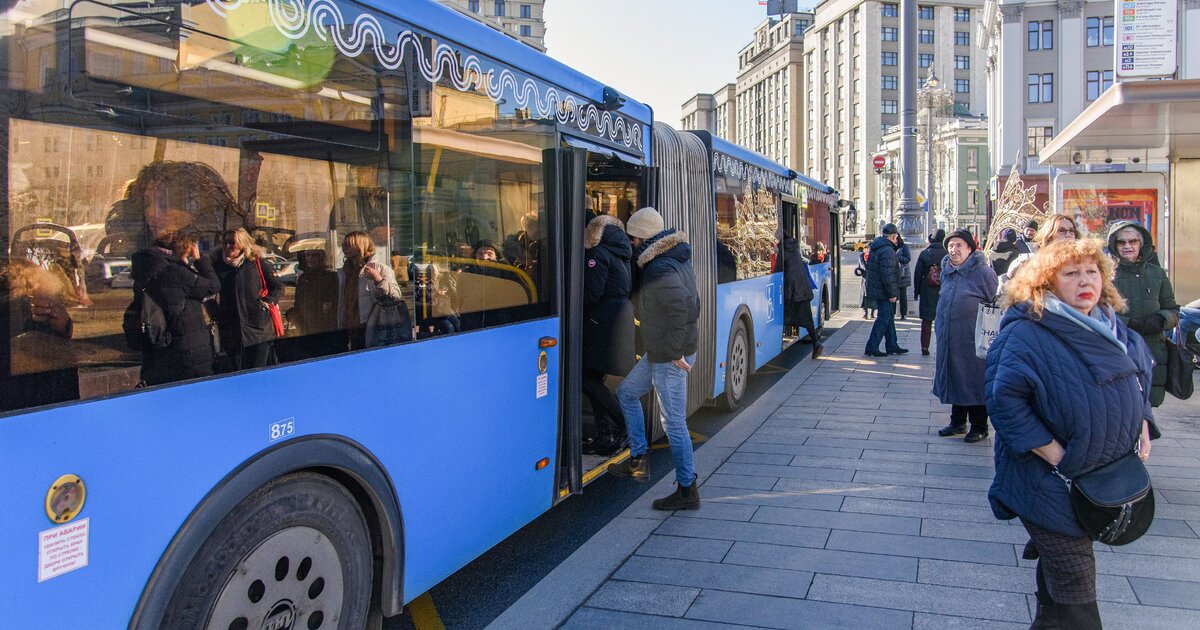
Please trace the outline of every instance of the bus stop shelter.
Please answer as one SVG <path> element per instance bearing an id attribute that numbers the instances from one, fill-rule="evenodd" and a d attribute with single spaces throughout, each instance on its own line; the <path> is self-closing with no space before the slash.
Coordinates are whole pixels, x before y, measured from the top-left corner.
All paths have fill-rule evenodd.
<path id="1" fill-rule="evenodd" d="M 1184 303 L 1200 298 L 1200 275 L 1175 273 L 1179 270 L 1200 268 L 1200 79 L 1117 82 L 1065 127 L 1039 154 L 1040 164 L 1051 166 L 1059 173 L 1102 172 L 1116 180 L 1119 170 L 1125 173 L 1166 169 L 1166 198 L 1160 201 L 1159 253 L 1170 274 L 1178 300 Z"/>

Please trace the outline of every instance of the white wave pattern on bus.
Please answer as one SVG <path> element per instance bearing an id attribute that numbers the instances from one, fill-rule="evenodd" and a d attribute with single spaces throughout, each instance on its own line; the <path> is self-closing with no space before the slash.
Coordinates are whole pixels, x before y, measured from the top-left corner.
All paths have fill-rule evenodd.
<path id="1" fill-rule="evenodd" d="M 409 30 L 401 30 L 393 47 L 387 39 L 382 25 L 375 16 L 365 13 L 356 16 L 352 28 L 347 28 L 341 9 L 331 0 L 313 0 L 307 4 L 302 0 L 267 0 L 271 19 L 276 29 L 288 39 L 298 40 L 306 36 L 310 30 L 323 41 L 329 41 L 327 33 L 332 30 L 334 46 L 347 57 L 357 57 L 373 42 L 372 49 L 381 65 L 392 70 L 399 68 L 404 61 L 406 48 L 416 55 L 417 66 L 425 79 L 433 84 L 447 78 L 458 91 L 470 91 L 482 86 L 491 100 L 499 103 L 508 92 L 520 108 L 535 107 L 539 118 L 556 118 L 558 122 L 642 150 L 642 124 L 635 122 L 627 123 L 625 118 L 602 110 L 590 103 L 579 104 L 573 95 L 563 96 L 555 87 L 548 87 L 543 96 L 537 83 L 530 78 L 521 79 L 508 68 L 496 72 L 484 72 L 482 63 L 476 55 L 462 54 L 447 44 L 439 44 L 427 58 L 418 35 Z M 223 17 L 252 0 L 205 0 L 217 15 Z"/>
<path id="2" fill-rule="evenodd" d="M 736 179 L 752 182 L 777 191 L 790 194 L 792 190 L 792 181 L 778 174 L 747 163 L 741 160 L 718 152 L 714 152 L 712 167 L 714 173 L 727 175 Z"/>

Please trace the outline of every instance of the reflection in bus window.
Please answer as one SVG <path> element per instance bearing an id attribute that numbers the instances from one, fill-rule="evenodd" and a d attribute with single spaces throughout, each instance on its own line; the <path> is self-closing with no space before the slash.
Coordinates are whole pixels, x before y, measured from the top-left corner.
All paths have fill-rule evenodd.
<path id="1" fill-rule="evenodd" d="M 775 232 L 778 225 L 779 194 L 764 187 L 752 187 L 749 182 L 726 175 L 716 175 L 717 247 L 718 279 L 720 283 L 757 277 L 769 274 L 771 267 L 771 256 L 776 244 Z"/>

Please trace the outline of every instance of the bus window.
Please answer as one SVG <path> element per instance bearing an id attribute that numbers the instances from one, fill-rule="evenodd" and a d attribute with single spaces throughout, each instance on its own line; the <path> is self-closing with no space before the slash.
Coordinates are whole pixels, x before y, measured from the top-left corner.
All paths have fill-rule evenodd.
<path id="1" fill-rule="evenodd" d="M 716 175 L 717 249 L 718 283 L 722 283 L 762 276 L 770 273 L 772 256 L 777 241 L 775 235 L 779 219 L 779 194 L 765 188 L 753 188 L 750 183 L 727 175 Z"/>
<path id="2" fill-rule="evenodd" d="M 460 330 L 470 330 L 550 315 L 554 310 L 555 290 L 553 228 L 544 200 L 543 151 L 553 146 L 554 126 L 528 119 L 522 111 L 494 103 L 482 95 L 435 84 L 429 86 L 433 102 L 440 104 L 427 112 L 414 112 L 412 124 L 415 191 L 412 204 L 393 207 L 393 224 L 398 226 L 396 250 L 416 260 L 414 296 L 419 336 L 432 336 Z"/>

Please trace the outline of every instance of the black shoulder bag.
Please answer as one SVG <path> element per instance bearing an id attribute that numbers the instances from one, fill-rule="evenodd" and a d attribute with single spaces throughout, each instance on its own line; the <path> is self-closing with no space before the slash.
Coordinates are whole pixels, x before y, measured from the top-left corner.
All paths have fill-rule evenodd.
<path id="1" fill-rule="evenodd" d="M 1166 338 L 1167 362 L 1166 360 L 1167 374 L 1165 390 L 1173 396 L 1182 400 L 1190 398 L 1194 391 L 1193 373 L 1200 362 L 1200 358 L 1186 345 L 1185 340 L 1181 327 L 1177 326 L 1175 330 L 1175 339 Z"/>
<path id="2" fill-rule="evenodd" d="M 1154 493 L 1148 472 L 1136 451 L 1087 473 L 1068 480 L 1055 466 L 1051 471 L 1065 482 L 1069 490 L 1071 503 L 1078 523 L 1092 540 L 1115 546 L 1129 544 L 1144 535 L 1153 521 L 1155 509 Z"/>

